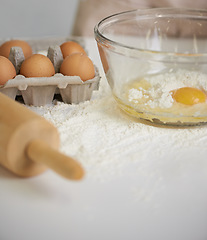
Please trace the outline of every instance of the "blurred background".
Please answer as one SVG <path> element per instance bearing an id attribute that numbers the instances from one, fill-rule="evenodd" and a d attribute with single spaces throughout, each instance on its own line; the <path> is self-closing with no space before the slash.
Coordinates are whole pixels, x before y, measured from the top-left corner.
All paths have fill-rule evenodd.
<path id="1" fill-rule="evenodd" d="M 0 0 L 1 5 L 0 12 L 0 38 L 27 37 L 31 37 L 54 36 L 67 36 L 71 34 L 77 10 L 79 0 L 60 0 L 56 1 L 46 0 Z"/>
<path id="2" fill-rule="evenodd" d="M 0 0 L 1 5 L 0 12 L 0 39 L 5 38 L 29 38 L 52 37 L 63 37 L 72 35 L 77 36 L 88 36 L 93 37 L 93 31 L 95 24 L 105 17 L 115 13 L 138 8 L 170 7 L 207 9 L 207 0 L 198 0 L 194 1 L 188 0 L 116 0 L 60 0 L 56 1 L 46 0 Z"/>

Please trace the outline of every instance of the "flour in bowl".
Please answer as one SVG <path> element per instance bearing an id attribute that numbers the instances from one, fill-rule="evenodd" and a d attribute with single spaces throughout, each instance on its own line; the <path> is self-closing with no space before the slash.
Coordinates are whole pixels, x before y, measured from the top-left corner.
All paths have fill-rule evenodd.
<path id="1" fill-rule="evenodd" d="M 201 72 L 191 71 L 180 69 L 180 70 L 154 75 L 147 76 L 142 78 L 136 79 L 124 85 L 121 96 L 118 100 L 122 109 L 134 116 L 150 120 L 151 121 L 157 120 L 166 124 L 184 125 L 199 124 L 207 121 L 207 75 Z"/>
<path id="2" fill-rule="evenodd" d="M 173 90 L 188 86 L 188 87 L 197 88 L 207 91 L 207 75 L 199 72 L 189 71 L 180 69 L 176 72 L 172 72 L 163 74 L 155 75 L 146 77 L 140 80 L 136 80 L 132 82 L 129 88 L 129 101 L 137 103 L 142 99 L 145 98 L 145 105 L 149 105 L 152 108 L 158 107 L 163 108 L 169 108 L 173 106 L 174 101 L 171 93 Z"/>

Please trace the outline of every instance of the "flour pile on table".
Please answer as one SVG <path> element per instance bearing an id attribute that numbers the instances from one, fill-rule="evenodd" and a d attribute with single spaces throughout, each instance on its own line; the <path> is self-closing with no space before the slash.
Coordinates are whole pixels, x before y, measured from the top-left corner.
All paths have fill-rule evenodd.
<path id="1" fill-rule="evenodd" d="M 120 176 L 130 169 L 129 177 L 133 178 L 133 174 L 145 175 L 149 179 L 156 179 L 161 176 L 165 178 L 169 178 L 175 175 L 183 174 L 183 169 L 193 170 L 196 164 L 205 164 L 205 160 L 207 145 L 207 126 L 179 129 L 156 127 L 144 124 L 133 120 L 122 112 L 117 106 L 104 77 L 102 77 L 99 91 L 94 92 L 92 99 L 83 103 L 77 105 L 73 104 L 72 105 L 59 102 L 55 105 L 48 105 L 41 107 L 28 107 L 53 123 L 59 131 L 61 140 L 61 151 L 66 154 L 71 156 L 80 161 L 86 171 L 86 176 L 103 181 L 111 178 Z M 192 151 L 192 159 L 186 159 L 184 154 L 188 151 Z M 194 159 L 194 149 L 197 154 Z"/>

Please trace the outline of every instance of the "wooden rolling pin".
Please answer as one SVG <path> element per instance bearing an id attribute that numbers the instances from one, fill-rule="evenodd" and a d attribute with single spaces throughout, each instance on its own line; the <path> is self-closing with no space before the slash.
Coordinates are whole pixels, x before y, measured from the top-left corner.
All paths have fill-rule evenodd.
<path id="1" fill-rule="evenodd" d="M 49 167 L 59 174 L 66 178 L 74 180 L 78 180 L 82 178 L 84 174 L 84 170 L 78 162 L 73 159 L 58 152 L 59 144 L 60 141 L 58 132 L 56 128 L 42 117 L 38 115 L 21 104 L 0 93 L 0 164 L 19 176 L 24 177 L 28 177 L 37 175 L 43 172 Z"/>

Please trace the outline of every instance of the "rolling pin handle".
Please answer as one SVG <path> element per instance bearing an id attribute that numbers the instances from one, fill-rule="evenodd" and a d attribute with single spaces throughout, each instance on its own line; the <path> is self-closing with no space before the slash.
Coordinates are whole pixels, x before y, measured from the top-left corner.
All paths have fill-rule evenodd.
<path id="1" fill-rule="evenodd" d="M 78 162 L 71 158 L 59 152 L 55 149 L 51 147 L 43 141 L 42 141 L 38 139 L 33 139 L 35 140 L 30 141 L 26 149 L 26 153 L 28 158 L 33 161 L 36 162 L 43 163 L 57 173 L 66 178 L 72 180 L 80 180 L 84 175 L 84 171 L 80 164 Z"/>

